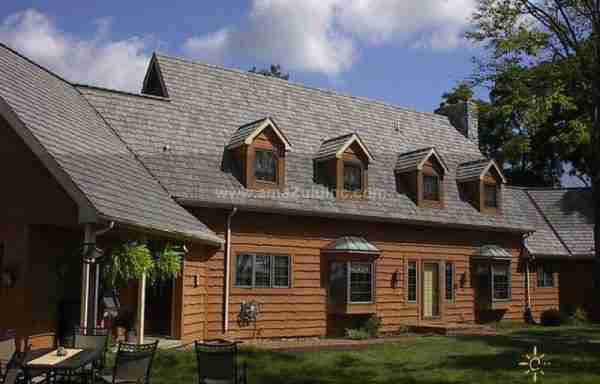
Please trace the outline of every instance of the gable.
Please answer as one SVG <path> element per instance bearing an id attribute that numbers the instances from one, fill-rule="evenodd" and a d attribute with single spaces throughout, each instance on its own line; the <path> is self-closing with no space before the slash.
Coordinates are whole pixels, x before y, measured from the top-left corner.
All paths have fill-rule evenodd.
<path id="1" fill-rule="evenodd" d="M 149 64 L 144 80 L 142 89 L 142 93 L 159 97 L 168 98 L 168 92 L 163 80 L 162 74 L 157 60 L 155 55 L 153 55 Z"/>

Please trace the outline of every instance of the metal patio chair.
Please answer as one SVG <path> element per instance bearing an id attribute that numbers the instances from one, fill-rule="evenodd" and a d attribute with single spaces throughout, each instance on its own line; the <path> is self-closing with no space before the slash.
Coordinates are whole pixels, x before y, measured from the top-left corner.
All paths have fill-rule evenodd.
<path id="1" fill-rule="evenodd" d="M 0 375 L 0 383 L 5 384 L 16 384 L 19 377 L 19 369 L 15 368 L 11 368 L 7 370 L 6 374 L 2 375 Z"/>
<path id="2" fill-rule="evenodd" d="M 245 363 L 240 367 L 238 363 L 239 350 L 238 349 L 238 343 L 219 339 L 215 340 L 210 340 L 205 342 L 195 341 L 195 349 L 197 360 L 197 365 L 199 384 L 247 384 L 247 366 Z"/>
<path id="3" fill-rule="evenodd" d="M 14 358 L 17 351 L 16 348 L 16 343 L 14 338 L 11 338 L 0 341 L 0 378 L 4 376 L 8 369 L 10 363 Z"/>
<path id="4" fill-rule="evenodd" d="M 25 340 L 25 351 L 23 352 L 23 356 L 27 356 L 30 351 L 46 348 L 57 348 L 58 345 L 56 332 L 46 332 L 37 334 L 29 335 Z M 37 370 L 32 369 L 28 371 L 29 378 L 33 383 L 38 383 L 46 381 L 51 381 L 52 378 L 47 371 Z"/>
<path id="5" fill-rule="evenodd" d="M 114 384 L 129 383 L 145 384 L 149 383 L 151 369 L 153 360 L 155 356 L 158 344 L 158 340 L 152 343 L 139 345 L 120 342 L 118 346 L 115 362 L 112 375 L 100 376 L 105 382 Z"/>
<path id="6" fill-rule="evenodd" d="M 83 349 L 92 349 L 101 350 L 102 352 L 101 358 L 86 366 L 81 370 L 73 372 L 69 372 L 66 376 L 66 381 L 72 381 L 73 378 L 79 378 L 83 381 L 87 380 L 87 378 L 96 378 L 96 373 L 104 369 L 109 340 L 109 330 L 104 328 L 85 328 L 77 326 L 74 330 L 72 336 L 69 337 L 69 346 L 74 348 Z"/>

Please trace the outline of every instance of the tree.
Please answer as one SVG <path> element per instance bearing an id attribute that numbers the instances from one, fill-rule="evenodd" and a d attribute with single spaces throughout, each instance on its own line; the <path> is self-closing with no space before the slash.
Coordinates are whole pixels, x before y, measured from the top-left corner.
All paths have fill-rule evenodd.
<path id="1" fill-rule="evenodd" d="M 478 61 L 476 76 L 477 80 L 494 82 L 502 76 L 531 80 L 527 85 L 533 91 L 528 110 L 537 112 L 526 116 L 534 122 L 536 127 L 545 132 L 547 141 L 565 161 L 572 161 L 578 172 L 588 175 L 591 180 L 594 205 L 594 219 L 595 255 L 594 280 L 600 289 L 600 0 L 478 0 L 478 5 L 473 17 L 473 28 L 467 35 L 472 41 L 482 43 L 489 55 Z"/>
<path id="2" fill-rule="evenodd" d="M 278 64 L 272 64 L 269 69 L 262 69 L 258 70 L 255 66 L 250 69 L 249 72 L 254 73 L 260 74 L 269 77 L 274 77 L 279 78 L 285 80 L 289 80 L 290 76 L 289 73 L 283 73 L 281 70 L 281 66 Z"/>
<path id="3" fill-rule="evenodd" d="M 492 90 L 489 102 L 473 98 L 473 92 L 469 83 L 461 82 L 449 92 L 443 93 L 440 107 L 470 101 L 475 103 L 478 109 L 479 141 L 480 149 L 486 157 L 495 159 L 497 163 L 503 167 L 505 174 L 510 181 L 511 185 L 524 186 L 547 186 L 557 182 L 559 177 L 550 178 L 546 174 L 555 174 L 549 171 L 550 162 L 544 161 L 548 156 L 548 151 L 544 152 L 536 147 L 532 148 L 531 144 L 532 140 L 528 130 L 516 121 L 512 106 L 503 104 L 507 100 L 498 97 L 498 90 Z"/>

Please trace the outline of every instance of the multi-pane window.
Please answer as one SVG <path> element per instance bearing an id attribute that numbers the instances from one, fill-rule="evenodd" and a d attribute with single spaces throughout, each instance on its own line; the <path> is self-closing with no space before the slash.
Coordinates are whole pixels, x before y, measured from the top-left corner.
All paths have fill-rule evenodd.
<path id="1" fill-rule="evenodd" d="M 538 266 L 538 287 L 553 287 L 554 285 L 554 274 L 552 268 L 548 265 L 545 264 Z"/>
<path id="2" fill-rule="evenodd" d="M 274 183 L 277 182 L 277 174 L 278 162 L 276 157 L 273 151 L 267 150 L 257 149 L 255 152 L 254 170 L 254 174 L 257 181 L 270 182 Z"/>
<path id="3" fill-rule="evenodd" d="M 445 292 L 446 300 L 451 301 L 455 300 L 454 299 L 454 264 L 450 262 L 446 262 L 445 267 Z"/>
<path id="4" fill-rule="evenodd" d="M 511 294 L 510 289 L 510 272 L 509 267 L 511 267 L 507 264 L 505 265 L 493 265 L 491 271 L 492 269 L 492 286 L 493 300 L 506 300 L 510 299 Z"/>
<path id="5" fill-rule="evenodd" d="M 418 285 L 417 276 L 418 276 L 417 271 L 417 263 L 414 261 L 409 261 L 407 268 L 407 300 L 410 302 L 417 302 L 417 283 Z"/>
<path id="6" fill-rule="evenodd" d="M 335 261 L 330 263 L 329 274 L 329 284 L 328 291 L 329 303 L 333 305 L 351 303 L 372 303 L 374 300 L 374 285 L 373 264 L 362 262 L 343 262 Z"/>
<path id="7" fill-rule="evenodd" d="M 344 163 L 344 190 L 352 192 L 361 191 L 362 189 L 362 168 L 360 165 L 351 163 Z"/>
<path id="8" fill-rule="evenodd" d="M 290 257 L 285 255 L 271 255 L 241 254 L 237 256 L 236 265 L 236 286 L 243 287 L 268 288 L 276 287 L 277 288 L 286 288 L 290 286 Z"/>
<path id="9" fill-rule="evenodd" d="M 498 206 L 497 195 L 498 189 L 497 191 L 497 186 L 492 184 L 484 184 L 484 203 L 486 207 L 493 208 L 497 208 Z"/>
<path id="10" fill-rule="evenodd" d="M 373 275 L 372 272 L 372 263 L 362 263 L 352 262 L 349 264 L 350 274 L 350 303 L 367 303 L 373 301 L 372 282 Z"/>
<path id="11" fill-rule="evenodd" d="M 426 200 L 435 201 L 439 201 L 440 198 L 439 193 L 439 180 L 438 176 L 432 175 L 423 175 L 423 198 Z"/>

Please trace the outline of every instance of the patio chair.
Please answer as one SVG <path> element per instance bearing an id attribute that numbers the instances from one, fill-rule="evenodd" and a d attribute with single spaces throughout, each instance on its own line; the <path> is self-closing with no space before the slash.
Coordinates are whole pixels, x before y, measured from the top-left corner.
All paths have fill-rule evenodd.
<path id="1" fill-rule="evenodd" d="M 29 352 L 45 348 L 58 348 L 56 332 L 47 332 L 27 336 L 25 340 L 24 352 L 21 354 L 25 358 Z M 45 381 L 50 381 L 51 378 L 47 371 L 32 369 L 28 371 L 29 378 L 32 382 L 37 383 Z"/>
<path id="2" fill-rule="evenodd" d="M 19 377 L 19 369 L 15 368 L 12 368 L 8 369 L 5 375 L 0 375 L 0 383 L 3 384 L 16 384 Z"/>
<path id="3" fill-rule="evenodd" d="M 102 354 L 101 358 L 86 366 L 81 371 L 73 372 L 69 372 L 67 376 L 67 381 L 72 381 L 71 378 L 79 378 L 83 381 L 90 377 L 95 378 L 97 372 L 104 369 L 109 339 L 109 330 L 104 328 L 89 328 L 75 327 L 73 334 L 70 338 L 70 342 L 69 345 L 74 348 L 85 349 L 94 349 L 101 350 Z"/>
<path id="4" fill-rule="evenodd" d="M 100 376 L 105 382 L 113 384 L 131 383 L 144 384 L 149 383 L 150 375 L 152 364 L 158 345 L 158 341 L 151 343 L 138 345 L 120 342 L 118 346 L 115 362 L 112 375 Z"/>
<path id="5" fill-rule="evenodd" d="M 199 384 L 247 384 L 247 365 L 244 363 L 239 370 L 238 357 L 238 343 L 219 339 L 215 340 L 210 340 L 205 342 L 195 341 L 195 348 L 197 360 L 197 364 Z"/>

